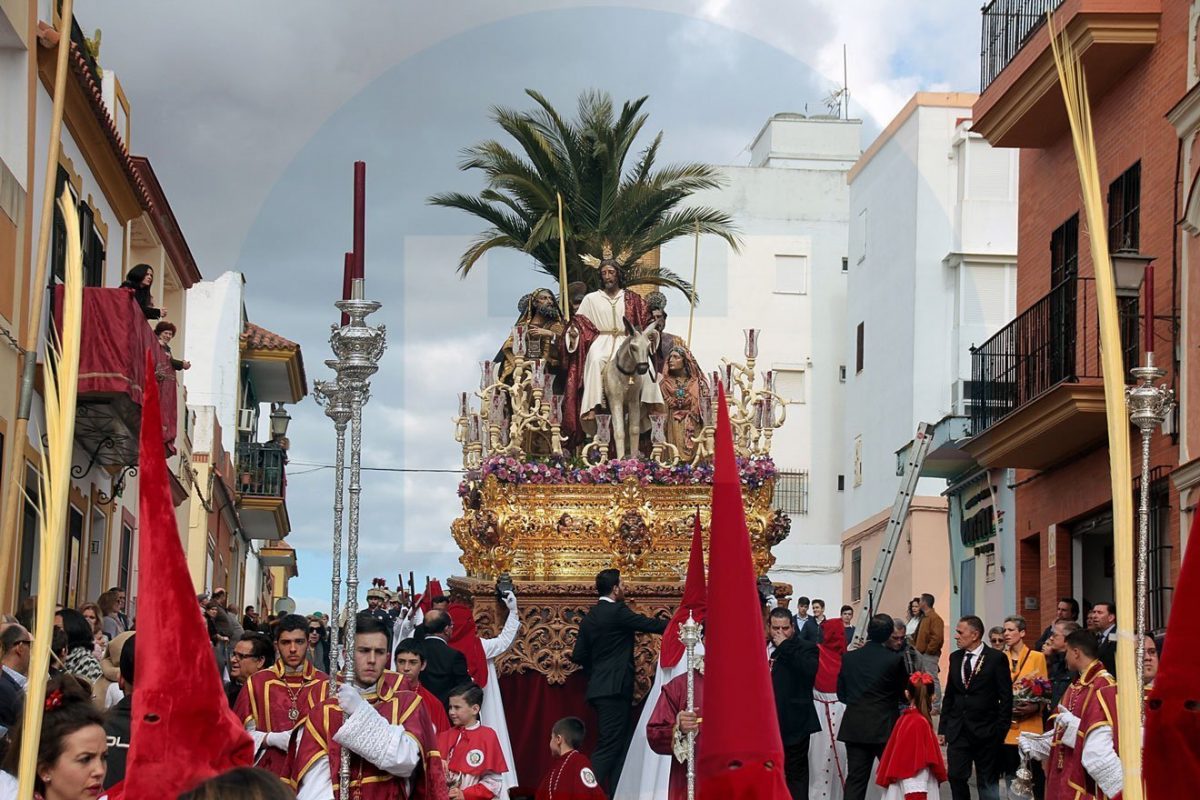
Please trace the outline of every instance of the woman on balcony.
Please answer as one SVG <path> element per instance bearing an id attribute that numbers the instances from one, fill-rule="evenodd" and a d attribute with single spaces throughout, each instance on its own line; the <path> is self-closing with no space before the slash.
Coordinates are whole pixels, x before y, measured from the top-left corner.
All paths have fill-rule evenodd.
<path id="1" fill-rule="evenodd" d="M 154 306 L 151 291 L 154 275 L 154 270 L 150 265 L 143 263 L 137 265 L 128 272 L 120 287 L 132 290 L 134 297 L 137 301 L 146 319 L 158 319 L 166 317 L 166 310 Z"/>

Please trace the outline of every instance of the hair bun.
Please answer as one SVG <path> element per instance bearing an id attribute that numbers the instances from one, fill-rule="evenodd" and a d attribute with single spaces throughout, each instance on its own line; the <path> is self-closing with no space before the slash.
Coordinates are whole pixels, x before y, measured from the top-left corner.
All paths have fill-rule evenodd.
<path id="1" fill-rule="evenodd" d="M 51 678 L 47 685 L 46 706 L 47 711 L 64 708 L 77 703 L 92 703 L 92 691 L 91 686 L 87 681 L 66 672 L 59 675 Z"/>

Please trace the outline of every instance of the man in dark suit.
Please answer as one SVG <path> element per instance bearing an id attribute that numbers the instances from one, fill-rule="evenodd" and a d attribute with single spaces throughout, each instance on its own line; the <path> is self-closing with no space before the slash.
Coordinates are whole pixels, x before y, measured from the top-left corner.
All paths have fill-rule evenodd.
<path id="1" fill-rule="evenodd" d="M 1057 601 L 1055 620 L 1048 625 L 1032 649 L 1043 651 L 1046 644 L 1054 636 L 1054 622 L 1067 621 L 1078 622 L 1079 614 L 1079 604 L 1073 597 L 1062 597 Z"/>
<path id="2" fill-rule="evenodd" d="M 818 669 L 819 651 L 816 645 L 797 636 L 790 611 L 785 608 L 774 608 L 768 618 L 768 631 L 774 650 L 770 658 L 771 677 L 779 726 L 785 755 L 784 765 L 786 784 L 793 800 L 808 798 L 809 763 L 808 756 L 810 735 L 820 730 L 820 723 L 813 702 L 813 687 Z"/>
<path id="3" fill-rule="evenodd" d="M 953 800 L 971 800 L 968 782 L 974 765 L 979 800 L 998 800 L 998 755 L 1012 719 L 1012 682 L 1007 661 L 1002 653 L 983 644 L 984 628 L 982 620 L 975 616 L 965 616 L 956 625 L 955 639 L 959 649 L 950 655 L 948 679 L 945 684 L 938 730 L 940 742 L 947 747 L 948 776 Z"/>
<path id="4" fill-rule="evenodd" d="M 588 678 L 586 698 L 597 714 L 598 743 L 592 757 L 592 766 L 597 782 L 610 794 L 617 784 L 631 732 L 630 714 L 634 684 L 633 645 L 636 632 L 663 634 L 669 620 L 648 617 L 635 613 L 626 606 L 618 569 L 606 569 L 597 574 L 595 582 L 599 601 L 582 617 L 571 659 L 582 667 Z"/>
<path id="5" fill-rule="evenodd" d="M 21 624 L 12 623 L 5 626 L 0 631 L 0 709 L 0 739 L 16 724 L 23 711 L 23 702 L 31 655 L 32 636 Z"/>
<path id="6" fill-rule="evenodd" d="M 471 682 L 464 653 L 450 646 L 448 642 L 452 627 L 452 621 L 447 611 L 435 609 L 425 614 L 423 624 L 425 636 L 421 641 L 426 663 L 425 669 L 421 674 L 421 684 L 439 699 L 447 710 L 450 692 L 460 685 Z"/>
<path id="7" fill-rule="evenodd" d="M 867 641 L 861 648 L 847 652 L 843 657 L 838 680 L 838 699 L 846 705 L 837 739 L 846 744 L 847 766 L 844 800 L 864 800 L 874 761 L 881 756 L 899 714 L 907 675 L 902 656 L 885 646 L 893 631 L 893 619 L 885 613 L 872 616 L 867 626 Z"/>
<path id="8" fill-rule="evenodd" d="M 1099 646 L 1099 659 L 1109 673 L 1116 677 L 1116 658 L 1117 642 L 1115 605 L 1108 600 L 1094 604 L 1088 615 L 1088 628 L 1096 636 Z"/>

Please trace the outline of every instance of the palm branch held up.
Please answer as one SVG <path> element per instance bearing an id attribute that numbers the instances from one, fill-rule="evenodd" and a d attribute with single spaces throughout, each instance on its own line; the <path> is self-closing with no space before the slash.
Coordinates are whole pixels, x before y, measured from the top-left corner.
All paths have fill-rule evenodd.
<path id="1" fill-rule="evenodd" d="M 519 146 L 514 150 L 492 139 L 466 149 L 460 169 L 483 171 L 487 187 L 476 196 L 452 191 L 429 197 L 430 204 L 467 211 L 490 225 L 462 255 L 457 269 L 464 277 L 485 253 L 494 248 L 512 248 L 532 255 L 542 271 L 557 279 L 559 268 L 557 194 L 561 192 L 566 210 L 564 225 L 569 281 L 582 281 L 591 289 L 599 288 L 599 274 L 585 267 L 583 256 L 598 256 L 606 246 L 624 255 L 624 285 L 649 284 L 676 288 L 690 296 L 691 284 L 669 270 L 641 265 L 639 259 L 672 240 L 699 232 L 718 235 L 736 249 L 739 245 L 731 218 L 722 211 L 700 206 L 680 207 L 691 194 L 723 185 L 718 169 L 700 162 L 655 167 L 663 135 L 661 131 L 641 152 L 630 169 L 625 164 L 649 116 L 641 111 L 647 97 L 625 102 L 618 113 L 609 94 L 588 90 L 579 97 L 577 120 L 566 120 L 538 91 L 526 90 L 538 107 L 528 112 L 494 106 L 491 116 Z"/>

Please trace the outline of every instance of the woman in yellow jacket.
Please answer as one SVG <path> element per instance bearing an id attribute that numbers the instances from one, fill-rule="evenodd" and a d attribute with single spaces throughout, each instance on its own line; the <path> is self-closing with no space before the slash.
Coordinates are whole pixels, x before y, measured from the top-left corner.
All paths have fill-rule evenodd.
<path id="1" fill-rule="evenodd" d="M 1014 615 L 1006 618 L 1003 626 L 1005 647 L 1004 654 L 1008 661 L 1010 674 L 1014 688 L 1014 701 L 1011 725 L 1005 739 L 999 761 L 1002 771 L 1010 785 L 1019 765 L 1018 740 L 1021 732 L 1043 733 L 1043 705 L 1038 702 L 1028 702 L 1017 699 L 1017 684 L 1024 678 L 1036 678 L 1049 679 L 1044 653 L 1030 649 L 1025 642 L 1027 624 L 1023 617 Z M 1037 762 L 1031 762 L 1030 768 L 1034 775 L 1034 785 L 1035 797 L 1043 797 L 1044 776 Z"/>

